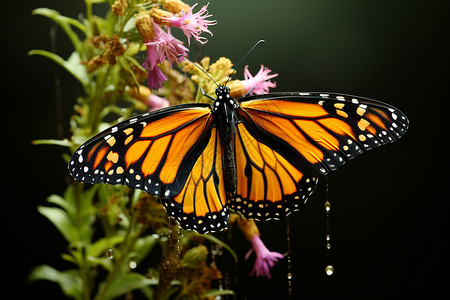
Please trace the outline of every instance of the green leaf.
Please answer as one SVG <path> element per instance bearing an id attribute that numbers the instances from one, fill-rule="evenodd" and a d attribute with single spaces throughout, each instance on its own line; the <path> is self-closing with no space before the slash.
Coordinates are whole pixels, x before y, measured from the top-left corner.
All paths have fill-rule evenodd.
<path id="1" fill-rule="evenodd" d="M 181 261 L 181 264 L 190 268 L 200 268 L 202 262 L 206 261 L 206 260 L 208 253 L 207 247 L 203 245 L 199 245 L 199 246 L 191 248 L 192 249 L 187 250 L 183 257 Z"/>
<path id="2" fill-rule="evenodd" d="M 55 207 L 49 207 L 39 206 L 38 209 L 39 212 L 50 220 L 60 232 L 68 242 L 74 242 L 76 235 L 74 231 L 74 225 L 71 219 L 67 213 L 63 210 L 59 208 Z"/>
<path id="3" fill-rule="evenodd" d="M 39 140 L 33 140 L 32 143 L 34 145 L 55 145 L 67 147 L 71 147 L 73 143 L 67 139 L 60 140 L 50 139 L 41 139 Z"/>
<path id="4" fill-rule="evenodd" d="M 116 236 L 112 237 L 108 237 L 102 238 L 97 241 L 91 245 L 87 251 L 87 255 L 96 257 L 101 255 L 105 253 L 107 249 L 111 248 L 117 244 L 122 242 L 124 240 L 124 236 Z"/>
<path id="5" fill-rule="evenodd" d="M 52 9 L 44 8 L 38 8 L 32 11 L 32 15 L 40 15 L 49 18 L 58 24 L 64 30 L 66 34 L 69 38 L 74 46 L 75 50 L 81 54 L 82 43 L 79 38 L 76 32 L 73 31 L 71 27 L 72 26 L 76 27 L 86 35 L 87 31 L 85 25 L 75 19 L 63 16 L 57 11 Z"/>
<path id="6" fill-rule="evenodd" d="M 38 280 L 48 280 L 59 284 L 59 285 L 66 296 L 78 299 L 82 299 L 82 281 L 77 270 L 70 270 L 61 272 L 48 265 L 42 265 L 34 268 L 29 274 L 27 279 L 32 282 Z"/>
<path id="7" fill-rule="evenodd" d="M 204 297 L 209 298 L 209 297 L 213 297 L 225 295 L 234 295 L 235 293 L 231 290 L 225 290 L 213 289 L 209 289 L 204 295 Z"/>
<path id="8" fill-rule="evenodd" d="M 126 274 L 117 275 L 108 287 L 108 289 L 105 294 L 105 299 L 109 299 L 120 296 L 133 290 L 138 289 L 145 287 L 149 285 L 158 285 L 158 279 L 151 279 L 137 273 L 124 273 Z M 102 291 L 104 283 L 103 282 L 100 286 L 99 290 Z"/>
<path id="9" fill-rule="evenodd" d="M 51 194 L 47 199 L 48 202 L 59 206 L 65 210 L 70 214 L 71 208 L 69 203 L 62 197 L 58 195 L 55 194 Z"/>
<path id="10" fill-rule="evenodd" d="M 62 58 L 58 55 L 48 51 L 44 50 L 32 50 L 27 53 L 30 55 L 40 55 L 48 58 L 52 60 L 61 66 L 69 72 L 73 76 L 86 88 L 88 87 L 89 83 L 89 76 L 87 72 L 86 67 L 81 64 L 80 58 L 77 52 L 73 52 L 67 61 Z"/>

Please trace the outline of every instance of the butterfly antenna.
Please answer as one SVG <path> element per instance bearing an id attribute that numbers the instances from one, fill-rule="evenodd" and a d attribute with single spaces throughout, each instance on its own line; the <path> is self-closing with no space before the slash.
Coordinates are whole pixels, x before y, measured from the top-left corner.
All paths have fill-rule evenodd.
<path id="1" fill-rule="evenodd" d="M 228 78 L 225 84 L 223 85 L 225 85 L 230 81 L 232 77 L 236 72 L 236 71 L 240 65 L 245 59 L 259 44 L 264 43 L 265 43 L 265 40 L 259 40 L 247 53 L 236 66 L 234 69 L 234 70 L 230 76 Z"/>
<path id="2" fill-rule="evenodd" d="M 200 66 L 189 59 L 189 58 L 182 54 L 177 55 L 178 58 L 182 57 L 189 61 L 190 62 L 200 70 L 213 81 L 216 86 L 219 87 L 219 86 L 213 78 Z"/>

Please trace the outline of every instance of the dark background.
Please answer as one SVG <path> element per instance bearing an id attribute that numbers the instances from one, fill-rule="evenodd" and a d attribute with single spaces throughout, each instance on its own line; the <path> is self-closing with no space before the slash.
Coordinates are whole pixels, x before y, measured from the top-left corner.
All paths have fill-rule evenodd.
<path id="1" fill-rule="evenodd" d="M 443 186 L 448 184 L 449 157 L 448 152 L 448 73 L 450 1 L 350 1 L 284 0 L 272 1 L 212 0 L 209 9 L 219 23 L 211 28 L 214 35 L 202 49 L 191 45 L 191 58 L 209 55 L 213 61 L 224 55 L 236 63 L 258 39 L 267 40 L 245 61 L 254 75 L 262 63 L 278 74 L 276 91 L 333 91 L 363 96 L 387 102 L 401 109 L 410 119 L 411 127 L 402 139 L 393 144 L 365 153 L 329 176 L 329 198 L 332 204 L 331 217 L 332 246 L 331 261 L 336 271 L 330 278 L 325 275 L 326 256 L 325 247 L 324 179 L 302 211 L 291 216 L 293 283 L 294 299 L 401 299 L 434 298 L 447 293 L 449 280 L 449 197 Z M 30 145 L 32 139 L 69 137 L 68 122 L 74 103 L 82 91 L 78 83 L 65 72 L 43 57 L 28 57 L 27 52 L 32 49 L 53 50 L 65 58 L 73 51 L 62 31 L 45 18 L 31 15 L 31 10 L 38 7 L 54 8 L 64 15 L 75 17 L 84 11 L 84 1 L 41 1 L 4 2 L 1 19 L 3 80 L 1 143 L 2 170 L 1 229 L 2 273 L 8 280 L 3 282 L 3 293 L 19 298 L 27 297 L 52 299 L 62 297 L 58 287 L 49 282 L 25 283 L 25 276 L 33 266 L 44 264 L 66 267 L 59 255 L 65 251 L 65 242 L 54 227 L 35 208 L 45 203 L 47 195 L 62 193 L 69 178 L 58 147 Z M 250 246 L 235 230 L 232 246 L 240 255 L 241 263 L 235 267 L 238 284 L 234 287 L 241 298 L 254 299 L 287 298 L 286 261 L 279 263 L 273 271 L 273 280 L 248 278 L 253 261 L 245 262 L 243 256 Z M 260 223 L 262 238 L 270 250 L 284 253 L 286 249 L 286 221 Z M 53 28 L 57 30 L 55 42 L 49 37 Z M 63 101 L 57 102 L 59 92 Z"/>

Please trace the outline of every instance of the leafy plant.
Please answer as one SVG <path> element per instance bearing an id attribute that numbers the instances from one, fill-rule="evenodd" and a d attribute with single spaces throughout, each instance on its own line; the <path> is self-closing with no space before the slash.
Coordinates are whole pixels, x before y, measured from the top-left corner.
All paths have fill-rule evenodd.
<path id="1" fill-rule="evenodd" d="M 145 193 L 122 186 L 90 185 L 71 182 L 63 195 L 51 195 L 48 199 L 48 205 L 38 207 L 38 211 L 51 221 L 68 243 L 67 251 L 61 255 L 63 259 L 73 264 L 74 268 L 67 270 L 58 270 L 48 265 L 36 266 L 29 275 L 30 281 L 49 280 L 58 284 L 66 296 L 76 299 L 110 299 L 140 290 L 148 299 L 187 298 L 200 299 L 233 292 L 213 289 L 213 281 L 221 278 L 221 273 L 209 259 L 207 243 L 215 243 L 226 249 L 236 258 L 232 249 L 215 237 L 182 230 L 167 214 L 156 198 Z M 83 142 L 103 129 L 136 113 L 158 108 L 158 105 L 178 104 L 181 99 L 191 101 L 200 100 L 197 84 L 177 70 L 173 69 L 166 56 L 156 67 L 165 74 L 164 89 L 160 89 L 157 95 L 141 83 L 147 78 L 149 65 L 143 65 L 138 61 L 149 45 L 144 45 L 142 33 L 135 25 L 138 14 L 156 12 L 167 12 L 177 5 L 186 11 L 193 8 L 177 0 L 164 1 L 124 0 L 109 1 L 101 0 L 85 0 L 86 11 L 84 19 L 78 20 L 63 16 L 54 10 L 46 8 L 34 9 L 33 14 L 48 18 L 58 24 L 68 37 L 74 49 L 73 53 L 66 59 L 57 54 L 44 50 L 33 50 L 28 53 L 48 58 L 70 73 L 83 87 L 84 93 L 77 101 L 71 121 L 71 138 L 64 140 L 38 140 L 34 144 L 49 144 L 65 146 L 71 154 Z M 110 9 L 104 17 L 94 14 L 95 6 L 100 3 L 109 5 Z M 70 156 L 65 152 L 63 159 L 68 162 Z M 185 62 L 184 67 L 190 69 Z"/>

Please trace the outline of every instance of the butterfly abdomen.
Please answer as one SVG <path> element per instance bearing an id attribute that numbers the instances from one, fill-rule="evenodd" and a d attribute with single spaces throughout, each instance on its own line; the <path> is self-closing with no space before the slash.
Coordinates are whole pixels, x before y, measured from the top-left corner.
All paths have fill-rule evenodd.
<path id="1" fill-rule="evenodd" d="M 222 159 L 223 165 L 224 182 L 228 199 L 235 195 L 237 183 L 236 164 L 234 156 L 234 147 L 233 142 L 235 130 L 235 126 L 237 122 L 237 115 L 235 110 L 239 108 L 239 104 L 230 96 L 230 89 L 226 86 L 219 86 L 216 90 L 216 94 L 217 98 L 212 106 L 212 111 L 216 116 L 218 130 L 221 142 L 222 151 L 223 155 Z"/>

